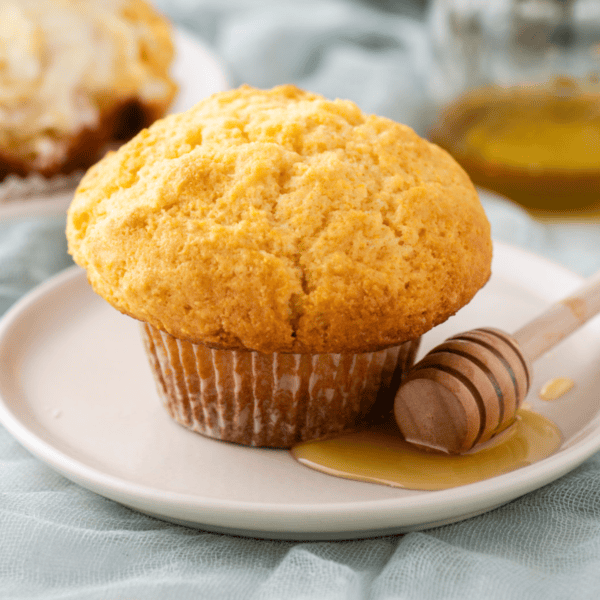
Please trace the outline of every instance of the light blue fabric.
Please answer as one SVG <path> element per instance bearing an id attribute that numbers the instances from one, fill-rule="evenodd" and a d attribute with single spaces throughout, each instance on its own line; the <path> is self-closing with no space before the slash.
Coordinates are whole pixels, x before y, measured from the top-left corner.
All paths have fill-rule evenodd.
<path id="1" fill-rule="evenodd" d="M 59 234 L 64 227 L 64 216 L 44 218 L 0 221 L 0 314 L 4 313 L 14 301 L 40 282 L 73 263 L 67 253 L 66 237 Z"/>
<path id="2" fill-rule="evenodd" d="M 553 221 L 545 223 L 536 221 L 530 218 L 525 210 L 492 193 L 481 190 L 480 196 L 492 226 L 492 234 L 494 238 L 531 250 L 567 267 L 584 276 L 589 276 L 600 269 L 600 225 L 592 222 L 576 221 L 557 222 Z"/>
<path id="3" fill-rule="evenodd" d="M 180 24 L 196 32 L 212 45 L 228 67 L 236 85 L 243 83 L 265 88 L 282 83 L 293 83 L 331 98 L 340 97 L 352 99 L 365 111 L 386 116 L 408 124 L 423 134 L 427 115 L 424 109 L 423 78 L 431 59 L 425 31 L 419 19 L 421 3 L 383 0 L 373 3 L 348 0 L 159 0 L 155 3 Z M 385 6 L 387 10 L 377 10 L 375 6 Z"/>
<path id="4" fill-rule="evenodd" d="M 295 543 L 236 538 L 187 529 L 149 518 L 76 486 L 35 459 L 0 426 L 0 599 L 67 600 L 288 600 L 303 599 L 376 600 L 403 599 L 593 600 L 600 596 L 600 453 L 556 482 L 485 515 L 456 524 L 406 535 L 344 542 Z M 265 86 L 288 80 L 331 96 L 354 98 L 367 110 L 409 121 L 418 112 L 419 72 L 410 61 L 417 60 L 424 38 L 416 3 L 407 17 L 392 10 L 393 2 L 377 2 L 387 10 L 358 1 L 222 0 L 160 0 L 159 4 L 179 22 L 200 33 L 228 63 L 237 80 Z M 31 287 L 71 263 L 66 251 L 63 217 L 11 219 L 0 223 L 0 313 Z M 540 225 L 511 203 L 485 195 L 484 202 L 496 238 L 533 250 L 585 275 L 600 268 L 600 226 L 579 224 Z"/>

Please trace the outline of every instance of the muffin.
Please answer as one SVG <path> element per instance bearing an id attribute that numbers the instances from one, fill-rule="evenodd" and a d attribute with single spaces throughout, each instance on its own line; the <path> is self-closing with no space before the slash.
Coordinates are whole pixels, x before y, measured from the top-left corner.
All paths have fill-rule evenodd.
<path id="1" fill-rule="evenodd" d="M 68 212 L 67 234 L 71 255 L 86 271 L 93 289 L 121 312 L 141 321 L 146 346 L 159 391 L 170 414 L 183 426 L 212 437 L 251 445 L 283 447 L 357 427 L 373 414 L 391 411 L 395 390 L 414 357 L 420 336 L 464 306 L 489 279 L 491 256 L 490 228 L 474 188 L 466 174 L 446 152 L 416 135 L 410 128 L 378 116 L 363 114 L 352 101 L 330 100 L 287 84 L 267 91 L 243 87 L 213 95 L 186 112 L 161 119 L 92 167 L 83 178 Z"/>
<path id="2" fill-rule="evenodd" d="M 39 174 L 47 178 L 87 168 L 96 161 L 107 144 L 128 139 L 165 113 L 176 93 L 176 85 L 168 75 L 174 54 L 170 25 L 143 0 L 105 0 L 98 2 L 82 0 L 10 0 L 0 3 L 0 182 L 11 173 L 24 178 L 30 174 Z"/>

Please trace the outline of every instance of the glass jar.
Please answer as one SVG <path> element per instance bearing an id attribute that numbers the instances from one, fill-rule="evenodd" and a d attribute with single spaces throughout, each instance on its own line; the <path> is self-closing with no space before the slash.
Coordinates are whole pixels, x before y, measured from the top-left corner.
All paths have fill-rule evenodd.
<path id="1" fill-rule="evenodd" d="M 600 0 L 434 0 L 430 9 L 429 24 L 435 60 L 429 90 L 436 117 L 427 134 L 432 140 L 448 150 L 463 166 L 475 183 L 493 190 L 534 209 L 567 211 L 587 207 L 600 207 Z"/>

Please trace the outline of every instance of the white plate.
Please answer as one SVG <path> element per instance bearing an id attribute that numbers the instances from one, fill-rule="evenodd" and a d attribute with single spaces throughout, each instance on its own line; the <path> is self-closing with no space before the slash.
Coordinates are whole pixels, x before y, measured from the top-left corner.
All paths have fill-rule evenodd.
<path id="1" fill-rule="evenodd" d="M 600 421 L 598 391 L 600 387 L 600 322 L 594 319 L 538 363 L 529 402 L 559 425 L 566 439 L 559 452 L 543 461 L 502 476 L 463 487 L 433 492 L 409 491 L 330 477 L 299 465 L 286 451 L 248 448 L 204 438 L 173 423 L 160 405 L 134 320 L 121 315 L 92 292 L 82 271 L 73 267 L 40 286 L 11 309 L 0 324 L 0 420 L 14 437 L 35 455 L 68 478 L 97 493 L 159 518 L 215 531 L 272 538 L 329 539 L 364 537 L 436 526 L 480 514 L 550 482 L 568 472 L 600 448 Z M 523 251 L 496 242 L 492 279 L 473 301 L 457 315 L 425 336 L 423 351 L 457 331 L 488 325 L 512 330 L 580 284 L 581 278 L 555 264 Z M 547 404 L 535 398 L 542 383 L 557 374 L 574 378 L 577 388 L 560 400 Z"/>
<path id="2" fill-rule="evenodd" d="M 180 28 L 176 28 L 174 32 L 174 41 L 176 49 L 176 55 L 172 70 L 172 76 L 181 88 L 169 112 L 176 113 L 189 109 L 202 99 L 214 93 L 230 88 L 229 75 L 219 60 L 207 46 L 202 43 L 198 37 Z"/>
<path id="3" fill-rule="evenodd" d="M 172 69 L 172 76 L 179 85 L 179 91 L 174 103 L 169 112 L 176 113 L 184 111 L 192 107 L 201 99 L 219 91 L 227 90 L 230 86 L 227 74 L 223 66 L 208 48 L 195 36 L 178 27 L 174 32 L 174 41 L 176 49 L 176 56 Z M 10 199 L 0 203 L 0 219 L 18 218 L 30 216 L 43 216 L 67 210 L 74 192 L 68 190 L 36 197 L 35 195 L 22 199 L 18 198 Z"/>

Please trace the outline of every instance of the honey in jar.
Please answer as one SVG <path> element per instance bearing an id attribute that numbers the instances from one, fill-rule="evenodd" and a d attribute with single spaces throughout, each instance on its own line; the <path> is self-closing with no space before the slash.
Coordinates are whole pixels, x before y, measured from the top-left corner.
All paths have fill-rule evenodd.
<path id="1" fill-rule="evenodd" d="M 465 169 L 475 183 L 506 196 L 537 212 L 562 213 L 600 212 L 600 1 L 590 0 L 431 0 L 427 23 L 432 55 L 426 82 L 430 111 L 428 136 L 451 153 Z"/>
<path id="2" fill-rule="evenodd" d="M 469 92 L 446 107 L 440 115 L 438 122 L 429 132 L 429 137 L 452 154 L 469 174 L 474 183 L 502 194 L 528 207 L 550 211 L 576 209 L 600 205 L 600 91 L 567 78 L 558 78 L 547 85 L 523 85 L 511 87 L 490 86 Z"/>

